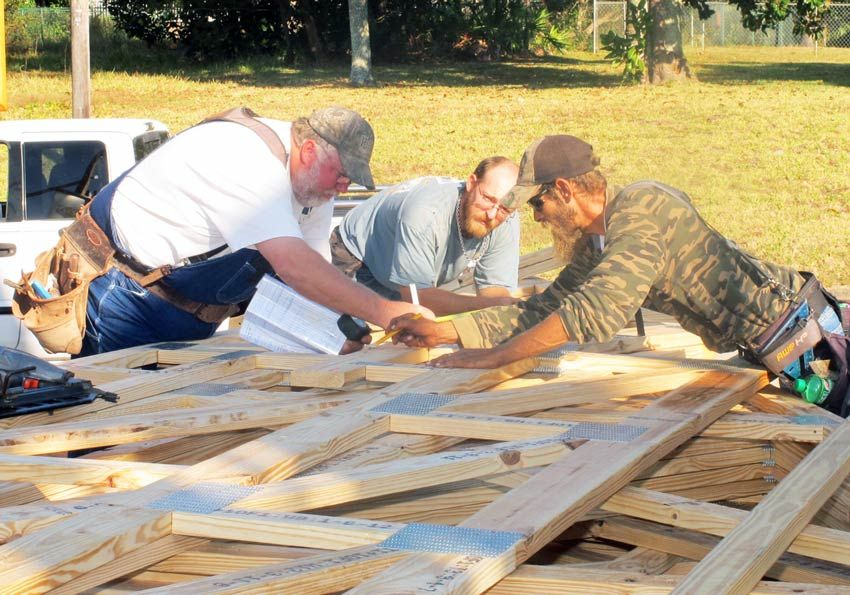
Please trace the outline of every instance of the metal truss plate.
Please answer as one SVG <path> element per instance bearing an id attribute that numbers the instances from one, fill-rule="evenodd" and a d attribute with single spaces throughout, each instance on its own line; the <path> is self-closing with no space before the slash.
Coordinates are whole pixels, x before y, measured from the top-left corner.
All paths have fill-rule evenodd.
<path id="1" fill-rule="evenodd" d="M 469 555 L 488 557 L 498 557 L 526 537 L 522 533 L 443 525 L 411 523 L 377 545 L 384 548 L 409 551 Z"/>
<path id="2" fill-rule="evenodd" d="M 239 385 L 234 385 L 215 383 L 199 383 L 182 388 L 170 392 L 175 393 L 188 393 L 197 396 L 203 396 L 208 397 L 219 396 L 243 389 Z"/>
<path id="3" fill-rule="evenodd" d="M 241 486 L 211 482 L 202 482 L 178 491 L 173 492 L 147 505 L 148 508 L 191 513 L 206 514 L 220 510 L 260 490 L 259 486 Z"/>
<path id="4" fill-rule="evenodd" d="M 583 422 L 575 425 L 562 435 L 562 439 L 566 441 L 582 439 L 597 440 L 616 442 L 629 442 L 635 439 L 644 433 L 648 428 L 643 426 L 609 423 Z"/>
<path id="5" fill-rule="evenodd" d="M 800 425 L 814 425 L 835 426 L 839 424 L 839 422 L 827 416 L 814 414 L 809 415 L 799 415 L 793 416 L 790 420 L 792 423 Z"/>
<path id="6" fill-rule="evenodd" d="M 417 415 L 425 415 L 439 408 L 452 402 L 457 397 L 452 395 L 444 395 L 433 393 L 403 393 L 388 401 L 373 408 L 371 411 L 379 413 Z"/>

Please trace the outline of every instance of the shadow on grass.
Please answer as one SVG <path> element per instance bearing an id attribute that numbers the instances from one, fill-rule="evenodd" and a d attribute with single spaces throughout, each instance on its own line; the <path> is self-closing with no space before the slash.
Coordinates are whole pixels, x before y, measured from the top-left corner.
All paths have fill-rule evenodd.
<path id="1" fill-rule="evenodd" d="M 549 56 L 531 59 L 489 63 L 436 61 L 420 63 L 375 64 L 374 69 L 375 77 L 383 86 L 511 87 L 535 89 L 563 88 L 616 87 L 622 83 L 618 72 L 610 67 L 600 54 L 598 58 L 582 59 L 566 56 Z M 163 75 L 197 81 L 225 81 L 244 86 L 297 87 L 342 87 L 348 84 L 349 64 L 340 61 L 319 65 L 301 64 L 295 67 L 284 64 L 282 59 L 271 56 L 204 64 L 195 62 L 176 52 L 146 48 L 141 42 L 125 40 L 105 48 L 92 47 L 92 67 L 94 71 L 124 72 L 130 74 Z M 700 64 L 698 72 L 700 80 L 717 84 L 734 84 L 779 81 L 818 82 L 838 86 L 850 86 L 850 67 L 846 64 L 819 62 L 738 62 Z M 67 71 L 70 64 L 67 46 L 44 47 L 39 55 L 25 60 L 11 53 L 9 57 L 9 70 L 37 70 L 59 72 Z"/>
<path id="2" fill-rule="evenodd" d="M 585 62 L 577 60 L 548 60 L 480 64 L 461 62 L 453 62 L 422 64 L 383 64 L 374 66 L 374 75 L 381 85 L 396 86 L 486 87 L 491 86 L 518 87 L 536 89 L 574 87 L 607 87 L 620 85 L 619 75 L 599 71 L 608 68 L 601 62 Z M 293 69 L 275 68 L 268 65 L 255 63 L 235 68 L 229 72 L 208 72 L 203 76 L 218 80 L 224 80 L 242 85 L 303 86 L 346 85 L 350 66 L 341 64 Z"/>
<path id="3" fill-rule="evenodd" d="M 698 74 L 701 81 L 719 84 L 733 84 L 751 82 L 821 82 L 826 85 L 841 86 L 850 86 L 850 65 L 835 63 L 803 63 L 781 62 L 774 63 L 754 62 L 732 62 L 723 64 L 704 64 L 700 66 Z"/>
<path id="4" fill-rule="evenodd" d="M 350 64 L 342 62 L 331 62 L 319 65 L 302 64 L 294 67 L 287 65 L 278 57 L 250 57 L 243 60 L 212 63 L 197 63 L 175 52 L 148 49 L 132 40 L 103 51 L 92 47 L 92 70 L 151 75 L 164 75 L 198 81 L 224 81 L 246 86 L 330 87 L 347 86 Z M 380 84 L 388 86 L 433 86 L 468 87 L 503 86 L 537 89 L 571 87 L 609 87 L 620 85 L 620 77 L 602 60 L 584 60 L 561 56 L 546 57 L 506 62 L 483 63 L 446 61 L 422 63 L 375 64 L 374 73 Z M 25 59 L 11 53 L 9 59 L 9 71 L 30 71 L 66 72 L 71 65 L 66 46 L 51 48 L 43 48 L 39 55 Z"/>

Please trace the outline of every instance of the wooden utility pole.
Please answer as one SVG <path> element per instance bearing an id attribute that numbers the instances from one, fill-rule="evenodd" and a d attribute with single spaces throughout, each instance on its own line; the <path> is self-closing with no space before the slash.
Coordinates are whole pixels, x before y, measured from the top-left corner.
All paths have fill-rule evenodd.
<path id="1" fill-rule="evenodd" d="M 89 0 L 71 0 L 71 43 L 72 85 L 72 117 L 77 118 L 87 118 L 91 116 L 90 63 L 89 30 Z"/>
<path id="2" fill-rule="evenodd" d="M 5 2 L 0 0 L 0 111 L 4 111 L 8 109 L 8 104 L 6 78 L 6 65 L 5 42 Z"/>

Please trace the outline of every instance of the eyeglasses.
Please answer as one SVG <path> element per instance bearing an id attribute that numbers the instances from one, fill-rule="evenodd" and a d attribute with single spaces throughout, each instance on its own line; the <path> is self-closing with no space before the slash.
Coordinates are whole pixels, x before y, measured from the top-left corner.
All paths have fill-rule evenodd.
<path id="1" fill-rule="evenodd" d="M 507 208 L 501 203 L 499 199 L 493 196 L 486 194 L 479 189 L 477 199 L 482 206 L 486 204 L 486 210 L 489 214 L 495 207 L 497 209 L 496 213 L 496 217 L 502 218 L 506 218 L 512 214 L 513 210 Z"/>
<path id="2" fill-rule="evenodd" d="M 527 201 L 532 208 L 537 211 L 541 210 L 544 202 L 544 198 L 552 188 L 553 186 L 549 184 L 544 184 L 539 192 Z"/>

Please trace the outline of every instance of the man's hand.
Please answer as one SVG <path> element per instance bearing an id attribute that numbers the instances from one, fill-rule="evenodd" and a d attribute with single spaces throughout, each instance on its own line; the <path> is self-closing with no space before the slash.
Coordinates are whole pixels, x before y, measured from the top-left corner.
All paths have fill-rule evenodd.
<path id="1" fill-rule="evenodd" d="M 355 341 L 347 339 L 341 349 L 339 354 L 344 355 L 356 352 L 361 350 L 364 345 L 371 343 L 372 338 L 370 334 L 367 334 L 362 337 L 360 341 Z"/>
<path id="2" fill-rule="evenodd" d="M 453 353 L 444 355 L 431 361 L 428 365 L 441 368 L 466 368 L 489 369 L 497 368 L 505 364 L 498 349 L 493 348 L 491 349 L 462 349 Z"/>
<path id="3" fill-rule="evenodd" d="M 431 310 L 423 306 L 401 301 L 388 301 L 383 308 L 383 312 L 390 321 L 389 325 L 386 330 L 391 330 L 392 322 L 403 317 L 411 316 L 418 313 L 423 319 L 432 320 L 436 317 Z"/>
<path id="4" fill-rule="evenodd" d="M 500 306 L 510 306 L 522 301 L 522 298 L 519 298 L 508 295 L 504 296 L 488 296 L 483 298 L 488 303 L 483 307 Z"/>
<path id="5" fill-rule="evenodd" d="M 459 340 L 453 325 L 449 322 L 438 323 L 432 320 L 416 317 L 412 314 L 406 314 L 392 320 L 386 330 L 389 332 L 397 330 L 401 332 L 393 336 L 393 344 L 403 343 L 409 347 L 434 347 L 438 345 L 455 343 Z"/>

